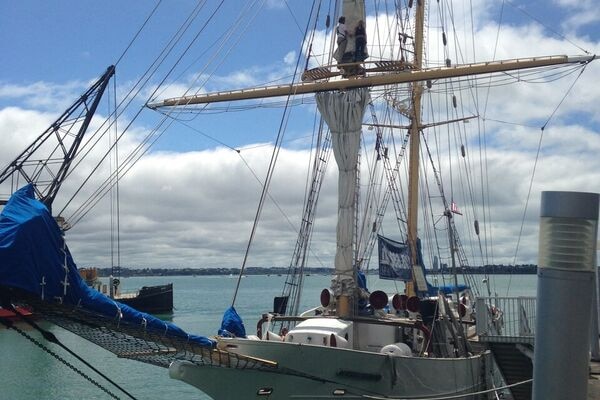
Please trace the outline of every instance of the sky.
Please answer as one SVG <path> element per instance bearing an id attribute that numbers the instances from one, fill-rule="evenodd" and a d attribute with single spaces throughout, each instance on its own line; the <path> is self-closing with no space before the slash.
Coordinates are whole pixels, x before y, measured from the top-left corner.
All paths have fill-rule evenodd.
<path id="1" fill-rule="evenodd" d="M 249 237 L 261 189 L 281 119 L 281 108 L 250 112 L 181 115 L 182 121 L 163 124 L 165 131 L 120 182 L 120 265 L 127 267 L 240 267 Z M 191 1 L 25 1 L 0 3 L 0 166 L 6 165 L 65 110 L 108 66 L 118 62 L 114 97 L 120 102 L 152 65 L 175 32 L 199 3 Z M 540 191 L 549 190 L 600 192 L 600 90 L 597 85 L 600 60 L 590 65 L 561 104 L 575 76 L 563 79 L 554 87 L 532 85 L 517 94 L 509 88 L 498 90 L 487 104 L 486 122 L 497 135 L 489 138 L 488 159 L 492 168 L 490 206 L 494 214 L 494 263 L 536 263 Z M 184 57 L 185 44 L 176 45 L 118 122 L 121 130 L 141 111 L 118 145 L 124 155 L 159 124 L 163 115 L 142 107 L 146 100 L 183 95 L 188 88 L 202 92 L 288 82 L 293 74 L 311 2 L 303 0 L 229 1 L 219 8 L 218 1 L 208 1 L 184 38 L 191 44 Z M 477 59 L 526 57 L 531 55 L 600 53 L 600 12 L 592 0 L 564 0 L 518 3 L 479 0 L 454 4 L 473 4 L 474 26 L 469 26 L 470 14 L 451 14 L 456 26 L 447 28 L 450 35 L 460 37 L 470 29 L 476 36 Z M 249 260 L 251 266 L 287 266 L 296 240 L 296 231 L 301 214 L 310 144 L 315 115 L 310 97 L 305 105 L 294 106 L 270 191 L 273 200 L 267 202 Z M 75 261 L 81 266 L 111 266 L 110 200 L 105 198 L 66 234 Z M 311 266 L 330 266 L 335 252 L 336 188 L 337 172 L 329 169 L 321 196 Z M 542 124 L 552 115 L 544 137 L 520 242 L 518 238 Z M 85 167 L 64 184 L 55 209 L 64 204 L 90 170 Z M 108 100 L 100 106 L 91 128 L 96 128 L 109 113 Z M 315 35 L 315 49 L 324 44 L 331 36 L 320 24 Z M 437 17 L 449 10 L 431 5 L 429 24 L 437 27 Z M 233 46 L 220 48 L 221 59 L 210 59 L 225 34 Z M 124 52 L 157 3 L 156 12 L 121 59 Z M 376 36 L 371 24 L 375 11 L 371 4 L 367 17 L 368 38 Z M 106 178 L 108 171 L 106 165 L 93 175 L 92 184 Z M 244 16 L 236 30 L 229 30 L 238 14 Z M 440 40 L 431 33 L 427 45 L 432 47 Z M 493 120 L 512 121 L 520 125 L 494 124 Z M 466 20 L 468 29 L 459 23 Z"/>

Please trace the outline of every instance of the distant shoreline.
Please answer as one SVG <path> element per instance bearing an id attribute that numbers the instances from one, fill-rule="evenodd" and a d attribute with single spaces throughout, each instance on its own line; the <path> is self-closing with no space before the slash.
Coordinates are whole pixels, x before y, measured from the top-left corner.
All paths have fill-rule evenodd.
<path id="1" fill-rule="evenodd" d="M 168 276 L 223 276 L 230 275 L 237 276 L 240 272 L 240 268 L 131 268 L 121 267 L 120 277 Z M 483 267 L 467 267 L 457 270 L 457 274 L 490 275 L 505 275 L 509 274 L 520 275 L 528 275 L 537 274 L 537 265 L 518 265 L 514 266 L 496 265 Z M 263 276 L 276 275 L 286 276 L 289 269 L 277 267 L 249 267 L 244 270 L 244 275 L 259 275 Z M 311 274 L 318 275 L 332 275 L 333 269 L 329 268 L 306 268 L 303 272 L 307 275 Z M 436 271 L 427 268 L 427 274 L 442 274 L 447 275 L 452 274 L 451 268 L 446 268 Z M 111 268 L 97 268 L 99 277 L 107 277 L 111 275 Z M 377 275 L 377 269 L 374 268 L 369 271 L 369 275 Z"/>

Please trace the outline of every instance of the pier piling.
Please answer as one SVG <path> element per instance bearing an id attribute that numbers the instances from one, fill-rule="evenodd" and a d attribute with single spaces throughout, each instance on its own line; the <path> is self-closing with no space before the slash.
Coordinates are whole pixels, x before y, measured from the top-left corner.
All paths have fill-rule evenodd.
<path id="1" fill-rule="evenodd" d="M 587 399 L 591 321 L 595 280 L 598 215 L 600 197 L 597 193 L 557 192 L 542 192 L 540 219 L 540 225 L 535 349 L 533 375 L 533 400 L 568 399 Z"/>

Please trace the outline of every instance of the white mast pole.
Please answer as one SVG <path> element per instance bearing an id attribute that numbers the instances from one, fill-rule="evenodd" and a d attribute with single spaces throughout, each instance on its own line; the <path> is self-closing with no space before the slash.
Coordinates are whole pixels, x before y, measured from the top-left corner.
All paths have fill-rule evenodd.
<path id="1" fill-rule="evenodd" d="M 320 112 L 330 129 L 332 136 L 332 147 L 338 168 L 339 175 L 338 184 L 338 213 L 336 247 L 336 253 L 334 263 L 335 270 L 331 287 L 337 300 L 337 315 L 341 317 L 351 317 L 354 313 L 354 300 L 357 288 L 353 253 L 354 225 L 356 206 L 357 165 L 360 146 L 360 139 L 362 122 L 366 105 L 369 99 L 369 88 L 358 88 L 353 90 L 320 93 L 316 95 L 317 105 Z M 353 0 L 345 0 L 342 7 L 342 13 L 345 18 L 347 30 L 353 32 L 359 20 L 364 20 L 364 3 Z M 353 52 L 353 46 L 346 46 L 346 52 Z"/>
<path id="2" fill-rule="evenodd" d="M 420 132 L 421 118 L 421 98 L 423 90 L 422 81 L 412 82 L 412 113 L 410 131 L 409 177 L 408 196 L 408 241 L 411 252 L 411 264 L 414 270 L 417 263 L 417 238 L 419 183 Z M 424 39 L 423 34 L 425 9 L 424 0 L 417 0 L 415 20 L 415 51 L 414 64 L 417 70 L 421 70 L 423 65 L 423 43 Z M 413 272 L 412 284 L 407 285 L 407 295 L 414 295 L 415 273 Z"/>

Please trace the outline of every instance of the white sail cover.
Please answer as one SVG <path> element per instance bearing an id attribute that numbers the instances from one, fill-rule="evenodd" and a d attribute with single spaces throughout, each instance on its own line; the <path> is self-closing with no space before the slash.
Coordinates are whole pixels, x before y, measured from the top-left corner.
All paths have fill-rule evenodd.
<path id="1" fill-rule="evenodd" d="M 316 94 L 317 105 L 332 134 L 332 147 L 339 171 L 338 192 L 337 246 L 334 265 L 335 273 L 332 283 L 332 288 L 336 296 L 343 295 L 353 295 L 356 287 L 353 268 L 353 246 L 356 184 L 357 178 L 357 164 L 359 149 L 361 128 L 366 104 L 369 100 L 369 90 L 364 88 L 341 92 L 324 92 Z"/>

